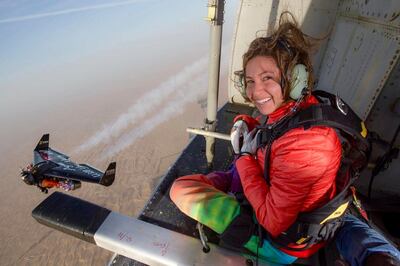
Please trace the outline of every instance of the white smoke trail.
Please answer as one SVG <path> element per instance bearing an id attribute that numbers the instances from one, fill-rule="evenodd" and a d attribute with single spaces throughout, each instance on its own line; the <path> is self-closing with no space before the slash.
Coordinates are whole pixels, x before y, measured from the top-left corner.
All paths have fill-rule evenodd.
<path id="1" fill-rule="evenodd" d="M 203 73 L 188 82 L 187 86 L 184 87 L 184 90 L 180 90 L 177 94 L 174 100 L 170 101 L 160 110 L 158 115 L 156 115 L 140 124 L 139 126 L 133 129 L 129 132 L 121 136 L 116 144 L 112 147 L 104 154 L 102 159 L 113 156 L 120 151 L 124 149 L 133 143 L 139 138 L 144 136 L 151 131 L 156 127 L 162 123 L 167 121 L 173 117 L 183 112 L 184 110 L 184 105 L 194 101 L 200 96 L 206 94 L 207 80 L 207 73 Z"/>
<path id="2" fill-rule="evenodd" d="M 24 21 L 49 17 L 68 14 L 86 11 L 90 10 L 103 9 L 121 6 L 134 4 L 139 2 L 143 2 L 146 0 L 126 0 L 128 1 L 115 2 L 103 4 L 88 6 L 78 8 L 74 8 L 57 11 L 35 14 L 4 19 L 0 20 L 0 24 Z"/>
<path id="3" fill-rule="evenodd" d="M 111 137 L 116 136 L 119 134 L 129 126 L 131 126 L 144 117 L 155 108 L 155 106 L 162 103 L 168 96 L 177 91 L 185 88 L 181 87 L 200 73 L 206 70 L 207 58 L 205 57 L 196 61 L 182 70 L 177 74 L 170 78 L 159 86 L 140 97 L 134 105 L 132 105 L 126 113 L 122 114 L 112 123 L 104 126 L 102 130 L 91 137 L 77 148 L 74 152 L 77 153 L 91 148 L 100 143 L 109 141 Z"/>

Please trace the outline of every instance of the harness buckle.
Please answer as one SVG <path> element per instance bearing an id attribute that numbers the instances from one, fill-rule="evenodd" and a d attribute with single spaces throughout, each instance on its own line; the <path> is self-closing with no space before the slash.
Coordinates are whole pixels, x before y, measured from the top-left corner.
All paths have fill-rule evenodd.
<path id="1" fill-rule="evenodd" d="M 367 213 L 363 208 L 359 199 L 357 198 L 356 194 L 356 190 L 354 186 L 350 186 L 351 192 L 352 190 L 353 203 L 357 209 L 364 219 L 368 222 L 369 220 Z"/>
<path id="2" fill-rule="evenodd" d="M 348 107 L 339 96 L 338 93 L 335 98 L 335 103 L 338 110 L 345 115 L 347 115 L 348 111 Z"/>

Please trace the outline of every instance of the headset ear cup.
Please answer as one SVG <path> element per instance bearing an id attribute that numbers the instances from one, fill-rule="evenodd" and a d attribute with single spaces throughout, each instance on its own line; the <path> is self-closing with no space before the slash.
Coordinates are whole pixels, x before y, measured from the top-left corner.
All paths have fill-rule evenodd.
<path id="1" fill-rule="evenodd" d="M 296 64 L 293 69 L 290 80 L 291 86 L 290 98 L 294 99 L 295 100 L 299 99 L 302 93 L 303 89 L 308 87 L 308 82 L 309 74 L 307 70 L 305 65 L 301 64 Z"/>

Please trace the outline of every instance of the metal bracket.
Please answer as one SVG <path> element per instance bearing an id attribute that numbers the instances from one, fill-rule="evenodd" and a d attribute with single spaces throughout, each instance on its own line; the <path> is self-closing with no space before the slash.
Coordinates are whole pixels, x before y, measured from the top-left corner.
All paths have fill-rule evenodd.
<path id="1" fill-rule="evenodd" d="M 210 250 L 210 248 L 207 242 L 208 242 L 207 236 L 205 234 L 203 228 L 203 224 L 202 224 L 198 222 L 196 226 L 196 227 L 198 230 L 200 238 L 201 243 L 203 247 L 203 251 L 204 253 L 208 253 Z"/>

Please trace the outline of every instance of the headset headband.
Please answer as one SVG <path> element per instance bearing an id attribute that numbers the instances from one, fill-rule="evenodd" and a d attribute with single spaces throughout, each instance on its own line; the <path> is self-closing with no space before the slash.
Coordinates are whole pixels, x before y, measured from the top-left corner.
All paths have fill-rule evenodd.
<path id="1" fill-rule="evenodd" d="M 286 50 L 289 54 L 291 56 L 293 55 L 292 52 L 291 48 L 287 41 L 284 39 L 280 37 L 277 40 L 277 45 Z M 272 42 L 273 40 L 273 38 L 271 37 L 263 37 L 262 39 L 266 41 L 267 42 Z"/>

